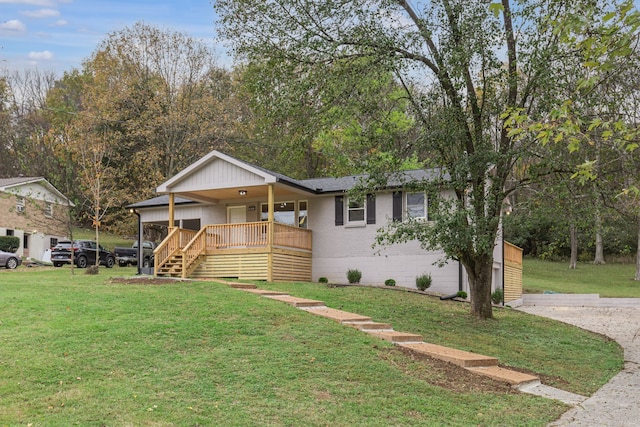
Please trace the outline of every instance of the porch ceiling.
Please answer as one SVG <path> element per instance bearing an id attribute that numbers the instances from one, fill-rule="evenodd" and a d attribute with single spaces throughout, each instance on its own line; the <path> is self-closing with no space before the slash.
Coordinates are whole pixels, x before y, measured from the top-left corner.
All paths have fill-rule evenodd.
<path id="1" fill-rule="evenodd" d="M 175 194 L 179 196 L 198 201 L 212 203 L 217 203 L 222 200 L 231 200 L 240 201 L 245 199 L 247 200 L 262 199 L 266 200 L 268 197 L 268 185 L 260 186 L 243 186 L 220 189 L 213 189 L 185 192 L 176 192 Z M 275 197 L 278 199 L 302 193 L 286 186 L 275 185 Z M 246 195 L 241 195 L 239 191 L 243 190 L 247 191 Z"/>

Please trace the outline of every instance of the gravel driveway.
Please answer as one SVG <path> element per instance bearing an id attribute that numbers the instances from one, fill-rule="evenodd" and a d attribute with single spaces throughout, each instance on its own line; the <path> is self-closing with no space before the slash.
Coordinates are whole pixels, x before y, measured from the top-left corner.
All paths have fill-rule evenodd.
<path id="1" fill-rule="evenodd" d="M 624 349 L 624 369 L 588 399 L 568 411 L 558 420 L 550 424 L 549 427 L 570 426 L 592 427 L 611 426 L 621 427 L 630 426 L 640 426 L 640 303 L 634 307 L 560 307 L 538 306 L 522 306 L 517 309 L 525 312 L 557 320 L 605 335 L 617 341 Z"/>

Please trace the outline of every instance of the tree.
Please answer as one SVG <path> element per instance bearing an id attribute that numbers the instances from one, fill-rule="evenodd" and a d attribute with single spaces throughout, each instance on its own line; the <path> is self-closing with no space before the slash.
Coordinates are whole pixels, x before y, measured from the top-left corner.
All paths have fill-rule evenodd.
<path id="1" fill-rule="evenodd" d="M 215 6 L 221 18 L 221 37 L 229 43 L 238 59 L 248 62 L 269 60 L 289 64 L 301 75 L 323 69 L 324 80 L 344 78 L 352 65 L 362 79 L 368 70 L 356 67 L 364 62 L 391 72 L 412 107 L 413 118 L 420 127 L 418 141 L 422 146 L 420 152 L 427 165 L 444 167 L 448 175 L 446 182 L 438 183 L 452 190 L 452 198 L 437 198 L 438 192 L 432 192 L 434 213 L 433 225 L 415 222 L 390 224 L 380 237 L 381 242 L 390 243 L 418 238 L 425 248 L 442 247 L 448 258 L 460 260 L 469 276 L 472 313 L 480 319 L 492 318 L 491 293 L 493 252 L 505 197 L 519 184 L 512 176 L 513 167 L 523 159 L 533 139 L 519 138 L 505 126 L 505 122 L 518 119 L 508 112 L 525 111 L 533 115 L 547 106 L 540 95 L 544 88 L 553 84 L 555 71 L 565 53 L 547 18 L 566 12 L 564 3 L 521 2 L 515 7 L 507 0 L 495 3 L 443 0 L 420 3 L 416 8 L 406 1 L 370 0 L 312 2 L 247 0 L 218 0 Z M 396 152 L 382 170 L 403 163 L 402 152 Z M 326 86 L 316 84 L 313 90 L 324 90 Z M 426 188 L 427 183 L 413 183 L 417 187 Z M 386 162 L 372 161 L 370 165 L 380 165 Z M 278 102 L 295 102 L 288 98 Z M 374 168 L 372 175 L 380 175 Z"/>

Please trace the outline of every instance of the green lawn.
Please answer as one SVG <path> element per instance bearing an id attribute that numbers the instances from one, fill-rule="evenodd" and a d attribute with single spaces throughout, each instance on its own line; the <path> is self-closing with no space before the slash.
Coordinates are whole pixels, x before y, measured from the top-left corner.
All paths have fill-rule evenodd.
<path id="1" fill-rule="evenodd" d="M 540 293 L 547 291 L 566 293 L 599 294 L 603 297 L 627 297 L 640 298 L 640 283 L 633 280 L 635 273 L 635 264 L 616 264 L 594 265 L 590 263 L 579 263 L 576 269 L 572 270 L 568 268 L 568 262 L 564 263 L 545 261 L 535 259 L 525 258 L 524 263 L 523 285 L 526 293 Z"/>
<path id="2" fill-rule="evenodd" d="M 110 284 L 109 276 L 134 275 L 135 268 L 100 269 L 100 274 L 92 277 L 77 269 L 72 277 L 68 268 L 19 268 L 13 271 L 0 271 L 0 425 L 63 426 L 198 426 L 292 426 L 304 423 L 309 426 L 491 426 L 496 425 L 545 426 L 568 408 L 555 401 L 517 393 L 446 387 L 441 373 L 426 361 L 414 360 L 386 342 L 291 306 L 211 282 L 179 282 L 162 285 Z M 426 340 L 499 357 L 503 363 L 541 373 L 547 382 L 575 392 L 592 393 L 622 367 L 622 353 L 617 345 L 576 328 L 509 310 L 497 310 L 495 321 L 477 322 L 468 316 L 468 305 L 399 291 L 355 287 L 331 288 L 316 284 L 261 284 L 261 288 L 286 289 L 297 296 L 321 299 L 330 306 L 370 316 L 379 321 L 391 321 L 396 330 L 423 333 Z"/>

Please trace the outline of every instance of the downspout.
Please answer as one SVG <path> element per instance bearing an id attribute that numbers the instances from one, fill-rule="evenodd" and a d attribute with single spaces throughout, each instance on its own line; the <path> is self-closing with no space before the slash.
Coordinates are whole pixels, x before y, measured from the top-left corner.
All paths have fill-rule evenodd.
<path id="1" fill-rule="evenodd" d="M 143 257 L 142 242 L 142 235 L 143 229 L 142 225 L 141 216 L 139 212 L 132 208 L 129 212 L 136 214 L 138 218 L 138 238 L 137 261 L 137 275 L 141 275 L 141 269 Z"/>
<path id="2" fill-rule="evenodd" d="M 273 280 L 273 255 L 274 233 L 274 225 L 275 221 L 274 208 L 275 197 L 274 192 L 274 185 L 269 183 L 268 188 L 268 243 L 267 241 L 268 246 L 267 277 L 267 281 L 272 282 Z"/>

